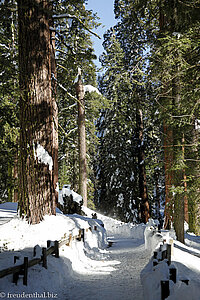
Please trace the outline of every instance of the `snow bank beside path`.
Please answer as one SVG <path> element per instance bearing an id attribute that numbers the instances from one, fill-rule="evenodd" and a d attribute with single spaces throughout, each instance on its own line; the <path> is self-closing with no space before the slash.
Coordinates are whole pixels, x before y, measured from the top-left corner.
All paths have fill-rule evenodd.
<path id="1" fill-rule="evenodd" d="M 19 257 L 18 263 L 22 263 L 25 255 L 33 259 L 33 248 L 36 244 L 38 251 L 37 256 L 41 255 L 41 247 L 46 247 L 46 240 L 58 240 L 69 234 L 77 235 L 80 229 L 85 229 L 85 242 L 73 240 L 70 246 L 63 245 L 60 249 L 60 259 L 56 258 L 52 255 L 48 256 L 48 269 L 43 268 L 41 264 L 28 269 L 28 286 L 23 285 L 22 277 L 20 277 L 17 285 L 12 283 L 12 274 L 0 279 L 0 297 L 11 298 L 11 294 L 18 295 L 12 298 L 23 299 L 27 298 L 31 299 L 40 298 L 72 299 L 74 300 L 83 299 L 91 300 L 96 299 L 121 299 L 124 294 L 124 300 L 132 299 L 137 293 L 136 299 L 142 299 L 141 286 L 138 281 L 140 275 L 144 293 L 144 300 L 161 300 L 160 280 L 169 279 L 169 267 L 165 261 L 161 261 L 154 267 L 152 257 L 141 273 L 141 269 L 147 262 L 155 249 L 164 239 L 167 243 L 175 236 L 173 231 L 162 231 L 158 233 L 155 228 L 155 224 L 151 219 L 148 226 L 127 224 L 96 213 L 98 219 L 91 218 L 94 211 L 84 208 L 87 216 L 73 215 L 64 215 L 58 211 L 56 216 L 45 216 L 44 221 L 37 225 L 31 225 L 18 217 L 15 203 L 0 204 L 0 221 L 6 218 L 13 218 L 0 226 L 0 270 L 13 266 L 14 254 Z M 170 279 L 170 295 L 166 300 L 200 300 L 200 258 L 190 254 L 200 255 L 200 238 L 190 234 L 186 234 L 186 246 L 174 240 L 172 263 L 178 270 L 178 280 L 175 285 Z M 107 234 L 111 237 L 115 237 L 112 248 L 107 248 Z M 189 280 L 189 286 L 179 280 L 186 276 Z M 101 227 L 103 221 L 105 228 Z M 87 295 L 86 299 L 82 295 Z"/>
<path id="2" fill-rule="evenodd" d="M 77 278 L 85 276 L 85 281 L 90 276 L 98 277 L 107 276 L 115 270 L 120 261 L 110 258 L 110 248 L 108 248 L 106 229 L 108 230 L 110 236 L 117 235 L 124 239 L 130 238 L 138 245 L 137 239 L 143 239 L 145 225 L 135 226 L 131 224 L 126 224 L 116 220 L 97 214 L 98 219 L 92 219 L 91 216 L 95 212 L 87 209 L 88 216 L 72 215 L 64 215 L 58 211 L 57 216 L 45 216 L 44 221 L 37 225 L 29 225 L 26 221 L 19 218 L 16 211 L 17 205 L 12 203 L 6 203 L 3 208 L 0 204 L 0 212 L 4 209 L 11 211 L 13 218 L 7 223 L 0 225 L 0 245 L 1 249 L 0 258 L 0 270 L 14 266 L 13 259 L 16 254 L 19 258 L 17 264 L 23 263 L 24 256 L 28 256 L 31 260 L 33 257 L 33 247 L 37 245 L 39 256 L 41 253 L 41 248 L 46 246 L 47 240 L 59 240 L 70 234 L 77 235 L 80 229 L 85 229 L 85 239 L 84 243 L 79 241 L 72 241 L 71 246 L 62 246 L 60 249 L 60 258 L 58 259 L 51 255 L 48 257 L 47 270 L 40 265 L 36 265 L 28 270 L 28 286 L 24 286 L 21 277 L 16 285 L 12 283 L 12 275 L 6 276 L 0 280 L 1 291 L 7 295 L 10 293 L 19 295 L 22 291 L 27 294 L 32 294 L 32 299 L 55 294 L 57 299 L 65 299 L 66 289 L 69 294 L 71 287 L 74 291 L 74 278 L 77 285 Z M 115 296 L 115 290 L 111 293 Z M 7 213 L 3 211 L 2 216 Z M 102 227 L 103 221 L 105 228 Z M 92 230 L 86 230 L 90 227 Z M 21 299 L 25 297 L 22 295 Z"/>
<path id="3" fill-rule="evenodd" d="M 171 280 L 169 278 L 169 267 L 166 261 L 162 261 L 157 265 L 153 267 L 153 260 L 151 259 L 147 266 L 143 270 L 141 274 L 141 281 L 143 286 L 144 294 L 144 300 L 161 300 L 161 280 L 169 280 L 169 288 L 170 286 L 170 295 L 165 299 L 170 300 L 200 300 L 200 259 L 188 253 L 184 253 L 176 248 L 174 250 L 174 256 L 172 259 L 172 266 L 176 267 L 178 271 L 176 284 Z M 180 280 L 189 278 L 189 283 L 188 285 Z"/>
<path id="4" fill-rule="evenodd" d="M 144 240 L 144 231 L 146 227 L 144 224 L 135 225 L 135 224 L 121 222 L 121 221 L 113 219 L 109 217 L 107 217 L 101 214 L 96 212 L 97 218 L 103 222 L 107 233 L 107 236 L 110 237 L 115 236 L 116 238 L 119 237 L 127 238 L 140 239 Z M 87 216 L 91 217 L 94 212 L 88 208 L 83 206 L 82 209 Z"/>
<path id="5" fill-rule="evenodd" d="M 200 257 L 195 256 L 190 253 L 195 253 L 200 256 L 199 245 L 199 237 L 192 237 L 191 245 L 198 245 L 197 249 L 192 248 L 185 245 L 171 238 L 175 238 L 173 231 L 166 231 L 164 230 L 159 233 L 155 230 L 154 225 L 150 223 L 145 230 L 145 248 L 149 250 L 152 255 L 156 248 L 165 241 L 168 243 L 173 241 L 174 245 L 172 253 L 172 262 L 171 266 L 168 266 L 167 261 L 159 261 L 157 265 L 153 266 L 153 257 L 141 273 L 141 281 L 143 286 L 144 294 L 144 300 L 161 300 L 161 280 L 169 280 L 170 294 L 166 299 L 173 300 L 200 300 Z M 176 285 L 171 279 L 170 281 L 169 268 L 173 266 L 177 268 L 177 280 Z M 188 285 L 180 280 L 188 279 L 190 281 Z M 187 243 L 189 244 L 190 237 L 187 235 Z"/>
<path id="6" fill-rule="evenodd" d="M 156 222 L 152 219 L 150 219 L 148 223 L 147 222 L 144 232 L 145 246 L 146 250 L 147 248 L 152 254 L 158 246 L 164 241 L 167 243 L 171 243 L 169 242 L 176 238 L 175 231 L 173 230 L 160 230 L 162 231 L 158 232 Z"/>
<path id="7" fill-rule="evenodd" d="M 40 265 L 29 268 L 28 273 L 28 285 L 24 287 L 21 276 L 17 285 L 12 283 L 12 275 L 7 276 L 0 279 L 1 291 L 6 295 L 15 293 L 19 295 L 23 291 L 32 295 L 29 299 L 39 298 L 50 295 L 56 294 L 58 299 L 62 299 L 65 292 L 63 288 L 66 284 L 73 285 L 73 277 L 83 273 L 85 276 L 92 275 L 102 275 L 109 274 L 115 270 L 114 266 L 120 262 L 109 260 L 106 249 L 108 244 L 106 236 L 106 232 L 99 221 L 94 219 L 77 215 L 64 215 L 59 213 L 55 216 L 45 216 L 43 221 L 39 224 L 35 225 L 31 225 L 26 221 L 19 218 L 16 212 L 16 206 L 12 203 L 8 203 L 0 206 L 0 210 L 4 215 L 12 211 L 14 217 L 8 222 L 0 226 L 0 270 L 14 266 L 14 256 L 18 256 L 17 264 L 23 263 L 23 258 L 27 255 L 29 259 L 33 259 L 33 249 L 37 244 L 38 254 L 39 258 L 41 254 L 41 248 L 47 246 L 47 240 L 59 240 L 70 235 L 78 235 L 80 229 L 85 229 L 84 238 L 85 236 L 85 242 L 73 240 L 70 246 L 63 245 L 60 249 L 60 258 L 58 259 L 51 255 L 48 257 L 47 270 Z M 25 297 L 23 296 L 17 298 L 21 299 Z"/>

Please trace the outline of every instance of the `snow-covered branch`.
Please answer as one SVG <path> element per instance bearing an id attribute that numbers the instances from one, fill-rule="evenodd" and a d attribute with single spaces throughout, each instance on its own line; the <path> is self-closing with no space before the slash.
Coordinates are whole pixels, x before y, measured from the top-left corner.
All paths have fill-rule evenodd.
<path id="1" fill-rule="evenodd" d="M 53 19 L 69 18 L 78 18 L 76 16 L 68 14 L 60 14 L 58 15 L 53 15 Z"/>
<path id="2" fill-rule="evenodd" d="M 8 46 L 4 44 L 0 43 L 0 47 L 4 48 L 8 50 L 10 50 Z"/>
<path id="3" fill-rule="evenodd" d="M 81 20 L 76 16 L 68 14 L 61 14 L 59 15 L 53 15 L 53 19 L 69 18 L 76 19 L 80 24 L 81 22 L 81 24 L 86 30 L 100 39 L 101 39 L 101 37 L 86 26 L 82 20 Z"/>
<path id="4" fill-rule="evenodd" d="M 101 95 L 101 94 L 97 88 L 91 85 L 85 85 L 84 88 L 84 92 L 90 92 L 88 93 L 95 92 L 100 95 Z"/>
<path id="5" fill-rule="evenodd" d="M 68 96 L 75 100 L 77 102 L 83 107 L 82 103 L 74 96 L 70 93 L 69 93 L 65 87 L 57 81 L 57 80 L 54 74 L 52 74 L 52 78 L 57 82 L 58 86 L 66 92 Z"/>
<path id="6" fill-rule="evenodd" d="M 61 112 L 65 110 L 68 110 L 72 108 L 77 104 L 75 103 L 67 107 L 61 109 Z"/>

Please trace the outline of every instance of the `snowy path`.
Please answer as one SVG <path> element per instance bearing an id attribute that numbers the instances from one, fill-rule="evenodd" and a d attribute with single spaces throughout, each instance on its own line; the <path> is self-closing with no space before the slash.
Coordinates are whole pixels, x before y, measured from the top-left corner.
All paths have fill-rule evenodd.
<path id="1" fill-rule="evenodd" d="M 17 212 L 17 203 L 2 203 L 4 204 L 0 204 L 0 225 L 2 225 L 8 223 L 12 218 L 16 216 Z"/>
<path id="2" fill-rule="evenodd" d="M 145 248 L 142 240 L 139 244 L 138 240 L 128 239 L 113 239 L 113 244 L 109 252 L 109 260 L 116 260 L 122 262 L 114 267 L 117 270 L 112 272 L 108 275 L 89 275 L 79 276 L 70 283 L 66 283 L 66 294 L 64 300 L 109 300 L 143 300 L 143 290 L 140 281 L 140 273 L 145 266 L 149 261 L 149 256 Z"/>

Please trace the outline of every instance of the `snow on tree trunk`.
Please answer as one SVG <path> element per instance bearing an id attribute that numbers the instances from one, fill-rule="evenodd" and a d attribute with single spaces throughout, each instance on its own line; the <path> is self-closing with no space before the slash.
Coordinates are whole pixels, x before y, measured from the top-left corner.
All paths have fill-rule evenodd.
<path id="1" fill-rule="evenodd" d="M 19 176 L 19 199 L 20 215 L 25 214 L 30 223 L 35 224 L 40 222 L 45 214 L 55 214 L 56 200 L 56 193 L 57 167 L 55 160 L 57 157 L 57 134 L 55 129 L 55 125 L 57 121 L 57 108 L 55 98 L 52 94 L 51 74 L 52 70 L 52 50 L 49 23 L 51 19 L 51 12 L 50 1 L 32 0 L 34 1 L 22 0 L 18 0 L 19 43 L 19 76 L 21 97 L 20 98 L 20 143 Z"/>

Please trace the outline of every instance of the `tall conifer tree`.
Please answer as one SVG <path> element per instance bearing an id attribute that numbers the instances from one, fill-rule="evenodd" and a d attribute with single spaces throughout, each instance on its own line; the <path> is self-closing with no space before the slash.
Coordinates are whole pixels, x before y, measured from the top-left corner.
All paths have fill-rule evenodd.
<path id="1" fill-rule="evenodd" d="M 115 216 L 124 221 L 138 221 L 139 216 L 138 212 L 137 185 L 138 174 L 136 149 L 134 142 L 136 121 L 133 112 L 135 110 L 131 85 L 128 74 L 124 66 L 124 54 L 116 37 L 115 30 L 111 29 L 104 35 L 104 47 L 105 51 L 101 57 L 101 61 L 106 71 L 100 82 L 101 90 L 104 95 L 110 100 L 110 107 L 102 112 L 97 126 L 100 143 L 97 159 L 97 178 L 98 182 L 97 197 L 97 204 L 102 211 Z"/>
<path id="2" fill-rule="evenodd" d="M 20 153 L 19 194 L 20 215 L 25 214 L 30 223 L 39 223 L 45 214 L 55 214 L 56 198 L 56 186 L 54 178 L 56 174 L 57 169 L 55 165 L 54 156 L 57 151 L 57 145 L 55 141 L 57 138 L 55 129 L 56 109 L 55 99 L 52 95 L 51 77 L 52 73 L 51 62 L 52 48 L 51 43 L 50 24 L 52 17 L 51 5 L 49 1 L 43 1 L 37 0 L 33 1 L 19 0 L 18 5 L 19 37 L 19 57 L 20 89 L 21 93 L 20 100 Z"/>
<path id="3" fill-rule="evenodd" d="M 16 1 L 12 0 L 0 2 L 0 67 L 1 71 L 0 76 L 0 113 L 1 117 L 0 124 L 0 197 L 1 201 L 13 201 L 15 193 L 17 190 L 17 183 L 15 180 L 14 176 L 16 169 L 17 143 L 19 127 L 18 120 L 18 91 L 17 68 L 17 22 Z"/>

